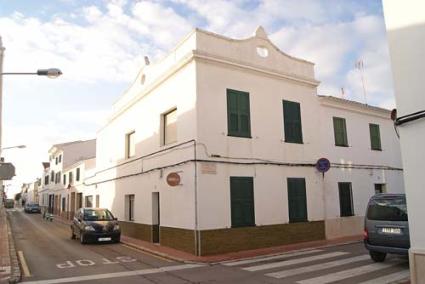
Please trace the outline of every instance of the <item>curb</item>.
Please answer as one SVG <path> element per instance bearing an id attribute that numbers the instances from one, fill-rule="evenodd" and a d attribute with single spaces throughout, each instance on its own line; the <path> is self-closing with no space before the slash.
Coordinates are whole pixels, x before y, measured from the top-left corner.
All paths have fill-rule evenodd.
<path id="1" fill-rule="evenodd" d="M 184 263 L 201 263 L 199 262 L 181 259 L 176 257 L 171 256 L 167 254 L 162 253 L 152 250 L 138 246 L 130 242 L 122 241 L 121 242 L 121 243 L 132 248 L 149 253 L 150 254 L 154 255 L 167 259 Z"/>
<path id="2" fill-rule="evenodd" d="M 11 275 L 9 279 L 9 283 L 18 283 L 21 279 L 21 272 L 20 265 L 18 259 L 13 236 L 9 220 L 9 215 L 7 214 L 6 220 L 8 236 L 9 246 L 9 250 L 11 266 Z"/>

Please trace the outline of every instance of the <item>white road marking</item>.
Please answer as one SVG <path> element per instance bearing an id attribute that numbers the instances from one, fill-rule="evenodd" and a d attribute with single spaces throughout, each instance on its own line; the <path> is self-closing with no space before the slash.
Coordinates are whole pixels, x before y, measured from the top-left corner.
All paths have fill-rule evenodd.
<path id="1" fill-rule="evenodd" d="M 26 262 L 24 255 L 22 251 L 18 251 L 18 255 L 19 261 L 22 267 L 23 273 L 25 277 L 30 277 L 31 275 L 30 271 Z"/>
<path id="2" fill-rule="evenodd" d="M 322 252 L 323 250 L 316 249 L 316 250 L 301 251 L 290 253 L 283 254 L 260 258 L 254 258 L 245 260 L 237 261 L 223 262 L 220 264 L 227 266 L 234 266 L 247 264 L 259 262 L 276 259 L 283 259 L 295 256 L 297 256 Z"/>
<path id="3" fill-rule="evenodd" d="M 265 275 L 271 277 L 276 278 L 282 278 L 297 275 L 326 269 L 344 265 L 347 264 L 361 261 L 365 260 L 370 259 L 370 255 L 361 255 L 359 256 L 353 257 L 345 259 L 328 262 L 309 266 L 302 267 L 297 269 L 291 269 L 267 274 Z"/>
<path id="4" fill-rule="evenodd" d="M 338 281 L 349 278 L 384 269 L 399 264 L 400 262 L 395 263 L 390 261 L 386 263 L 375 263 L 358 267 L 351 269 L 335 272 L 325 275 L 309 279 L 296 282 L 302 284 L 324 284 L 333 282 Z"/>
<path id="5" fill-rule="evenodd" d="M 254 271 L 264 270 L 273 268 L 289 266 L 291 265 L 314 261 L 329 258 L 336 257 L 348 254 L 348 252 L 333 252 L 331 253 L 323 254 L 301 258 L 289 260 L 270 263 L 261 265 L 244 268 L 242 269 L 244 270 L 253 272 Z"/>
<path id="6" fill-rule="evenodd" d="M 169 266 L 157 268 L 153 268 L 140 270 L 120 272 L 100 274 L 81 276 L 63 278 L 55 279 L 50 279 L 34 281 L 27 281 L 21 283 L 32 284 L 47 284 L 66 283 L 86 281 L 104 279 L 123 277 L 135 276 L 151 274 L 166 272 L 171 271 L 175 271 L 188 269 L 202 267 L 206 265 L 202 264 L 185 264 L 183 265 Z"/>
<path id="7" fill-rule="evenodd" d="M 396 273 L 394 273 L 377 278 L 365 282 L 359 283 L 362 284 L 383 284 L 390 283 L 401 280 L 406 279 L 410 276 L 410 271 L 408 270 L 403 270 Z"/>

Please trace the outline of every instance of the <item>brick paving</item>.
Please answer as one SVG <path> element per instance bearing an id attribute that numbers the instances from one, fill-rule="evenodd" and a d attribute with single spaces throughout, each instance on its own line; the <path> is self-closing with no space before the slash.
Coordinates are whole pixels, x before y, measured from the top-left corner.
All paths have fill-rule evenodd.
<path id="1" fill-rule="evenodd" d="M 7 217 L 7 213 L 4 207 L 0 204 L 0 283 L 15 283 L 19 281 L 21 276 L 20 268 L 15 249 L 14 242 L 8 221 Z"/>

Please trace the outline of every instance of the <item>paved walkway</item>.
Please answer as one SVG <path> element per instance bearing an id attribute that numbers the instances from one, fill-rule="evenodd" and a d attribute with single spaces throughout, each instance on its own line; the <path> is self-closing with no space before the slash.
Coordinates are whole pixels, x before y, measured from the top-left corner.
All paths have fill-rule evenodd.
<path id="1" fill-rule="evenodd" d="M 20 278 L 20 271 L 16 253 L 12 236 L 8 222 L 6 209 L 0 203 L 0 283 L 16 283 Z"/>

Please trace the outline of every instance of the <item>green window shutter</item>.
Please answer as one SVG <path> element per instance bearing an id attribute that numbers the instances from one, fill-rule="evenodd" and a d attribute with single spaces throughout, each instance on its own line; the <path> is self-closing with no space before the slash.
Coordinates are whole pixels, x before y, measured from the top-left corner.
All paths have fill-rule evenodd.
<path id="1" fill-rule="evenodd" d="M 227 89 L 227 102 L 228 124 L 228 136 L 244 137 L 251 138 L 250 125 L 250 110 L 249 93 L 233 90 Z"/>
<path id="2" fill-rule="evenodd" d="M 301 116 L 300 109 L 300 104 L 295 102 L 287 101 L 284 100 L 283 103 L 284 125 L 285 138 L 285 142 L 294 143 L 303 143 L 302 132 Z"/>
<path id="3" fill-rule="evenodd" d="M 255 226 L 254 200 L 253 185 L 253 177 L 230 177 L 231 203 L 231 217 L 232 227 L 236 227 Z"/>
<path id="4" fill-rule="evenodd" d="M 339 191 L 340 207 L 340 215 L 341 217 L 348 216 L 353 216 L 354 214 L 353 206 L 352 189 L 351 183 L 347 182 L 341 182 L 339 183 L 338 184 Z"/>
<path id="5" fill-rule="evenodd" d="M 379 125 L 375 124 L 369 124 L 370 135 L 371 145 L 371 149 L 374 150 L 382 150 L 381 145 L 380 130 Z"/>
<path id="6" fill-rule="evenodd" d="M 288 198 L 289 220 L 291 222 L 307 222 L 307 206 L 306 193 L 305 178 L 287 178 L 288 188 Z"/>
<path id="7" fill-rule="evenodd" d="M 334 134 L 335 138 L 335 145 L 338 146 L 348 146 L 347 132 L 346 127 L 346 122 L 344 118 L 333 117 Z"/>

